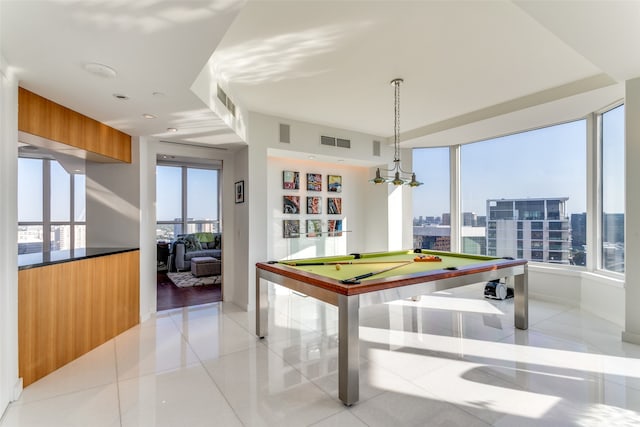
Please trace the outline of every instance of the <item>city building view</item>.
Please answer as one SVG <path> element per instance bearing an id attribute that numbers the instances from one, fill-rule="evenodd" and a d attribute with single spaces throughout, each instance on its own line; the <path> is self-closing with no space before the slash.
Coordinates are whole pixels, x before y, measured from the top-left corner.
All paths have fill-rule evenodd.
<path id="1" fill-rule="evenodd" d="M 567 197 L 556 198 L 526 199 L 491 199 L 486 201 L 488 216 L 482 216 L 472 212 L 462 212 L 462 252 L 492 256 L 522 258 L 531 261 L 582 266 L 586 266 L 586 254 L 587 216 L 585 212 L 572 214 L 566 212 Z M 413 219 L 414 247 L 419 248 L 446 251 L 450 250 L 450 213 L 442 213 L 441 216 L 419 216 Z M 602 220 L 603 224 L 603 267 L 611 271 L 624 272 L 624 213 L 604 213 Z"/>

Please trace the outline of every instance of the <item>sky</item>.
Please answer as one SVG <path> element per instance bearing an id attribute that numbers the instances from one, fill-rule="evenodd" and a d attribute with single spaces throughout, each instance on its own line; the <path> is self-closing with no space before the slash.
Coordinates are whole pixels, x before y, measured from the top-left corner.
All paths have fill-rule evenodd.
<path id="1" fill-rule="evenodd" d="M 218 219 L 218 171 L 205 169 L 187 168 L 187 216 L 196 220 L 211 219 Z M 157 205 L 157 221 L 171 221 L 181 217 L 181 196 L 182 192 L 181 167 L 158 166 L 156 175 Z"/>
<path id="2" fill-rule="evenodd" d="M 566 205 L 568 214 L 586 212 L 586 120 L 577 121 L 465 145 L 461 149 L 461 177 L 462 211 L 485 215 L 487 199 L 546 198 L 569 197 Z M 414 202 L 413 216 L 440 216 L 449 209 L 449 147 L 414 149 L 413 162 L 417 178 L 426 184 L 414 189 Z M 604 133 L 603 168 L 604 208 L 605 212 L 623 212 L 624 192 L 624 163 L 624 107 L 619 107 L 605 114 L 603 129 Z"/>

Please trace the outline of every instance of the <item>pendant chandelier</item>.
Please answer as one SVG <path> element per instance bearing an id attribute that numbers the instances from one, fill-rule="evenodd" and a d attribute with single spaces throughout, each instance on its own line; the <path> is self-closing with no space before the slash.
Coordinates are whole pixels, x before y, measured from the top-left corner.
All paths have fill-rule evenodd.
<path id="1" fill-rule="evenodd" d="M 393 162 L 394 164 L 392 169 L 383 169 L 389 176 L 381 176 L 381 168 L 377 168 L 375 177 L 369 181 L 375 184 L 389 183 L 397 186 L 405 184 L 411 187 L 416 187 L 423 184 L 416 180 L 416 176 L 414 172 L 407 172 L 402 169 L 400 163 L 400 115 L 399 111 L 400 93 L 400 85 L 404 80 L 400 78 L 396 78 L 390 82 L 394 89 L 394 158 Z M 408 178 L 410 175 L 410 181 Z"/>

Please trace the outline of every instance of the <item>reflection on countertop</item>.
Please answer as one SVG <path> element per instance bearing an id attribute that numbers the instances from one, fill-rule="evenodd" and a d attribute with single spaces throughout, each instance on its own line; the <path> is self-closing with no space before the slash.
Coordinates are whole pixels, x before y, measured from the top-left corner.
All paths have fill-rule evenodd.
<path id="1" fill-rule="evenodd" d="M 62 250 L 23 254 L 18 255 L 18 269 L 20 270 L 79 260 L 121 253 L 138 250 L 140 248 L 130 248 L 120 247 L 118 248 L 79 248 L 72 250 Z"/>

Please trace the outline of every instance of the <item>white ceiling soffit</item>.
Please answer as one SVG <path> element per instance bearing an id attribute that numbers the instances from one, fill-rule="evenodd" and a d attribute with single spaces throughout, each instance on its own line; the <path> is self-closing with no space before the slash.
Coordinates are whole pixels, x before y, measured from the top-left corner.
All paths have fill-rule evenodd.
<path id="1" fill-rule="evenodd" d="M 578 100 L 603 106 L 620 96 L 619 83 L 640 75 L 640 1 L 365 1 L 123 0 L 97 1 L 71 0 L 0 0 L 0 39 L 2 55 L 14 69 L 23 87 L 129 134 L 182 143 L 237 147 L 241 137 L 210 107 L 218 81 L 241 112 L 253 111 L 273 116 L 387 137 L 393 134 L 393 89 L 388 82 L 397 77 L 405 78 L 401 90 L 401 129 L 403 144 L 434 143 L 434 136 L 448 134 L 442 141 L 453 141 L 471 129 L 499 135 L 516 121 L 525 128 L 537 127 L 542 119 L 559 110 L 575 119 L 584 108 Z M 119 73 L 111 80 L 87 73 L 82 67 L 89 61 L 111 66 Z M 209 82 L 197 82 L 196 77 L 205 72 L 211 73 Z M 127 94 L 129 101 L 115 100 L 113 93 Z M 155 115 L 157 119 L 143 119 L 144 112 Z"/>
<path id="2" fill-rule="evenodd" d="M 388 81 L 401 76 L 405 81 L 401 88 L 401 130 L 415 139 L 420 130 L 428 135 L 431 126 L 447 124 L 452 127 L 466 125 L 470 119 L 482 120 L 504 114 L 504 107 L 516 107 L 525 113 L 537 100 L 549 105 L 579 91 L 600 89 L 616 82 L 600 64 L 595 65 L 590 56 L 575 49 L 554 32 L 555 28 L 540 24 L 546 16 L 531 16 L 523 6 L 508 1 L 476 2 L 407 2 L 389 1 L 367 2 L 352 1 L 338 2 L 261 2 L 248 3 L 231 26 L 210 60 L 209 67 L 215 69 L 239 104 L 251 111 L 389 137 L 393 132 L 393 90 Z M 606 32 L 613 23 L 595 28 L 576 28 L 574 33 Z M 574 20 L 565 16 L 564 26 L 573 26 Z M 566 2 L 576 4 L 568 9 L 579 9 L 582 2 Z M 626 54 L 610 59 L 620 63 Z M 543 3 L 551 10 L 556 2 Z"/>

